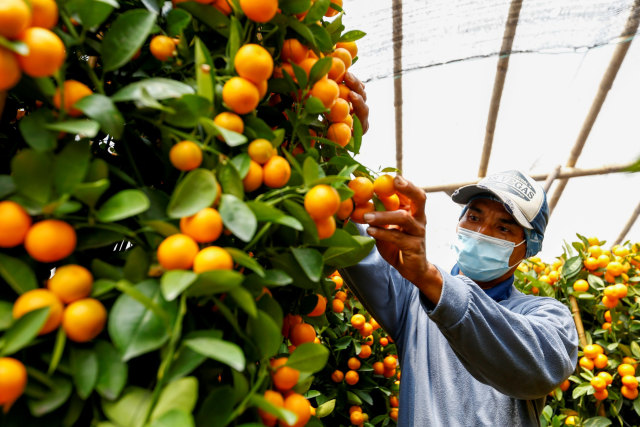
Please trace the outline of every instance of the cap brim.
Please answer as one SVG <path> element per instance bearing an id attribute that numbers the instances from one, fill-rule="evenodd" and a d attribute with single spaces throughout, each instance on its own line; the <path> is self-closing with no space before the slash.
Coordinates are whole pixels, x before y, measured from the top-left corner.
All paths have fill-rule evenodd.
<path id="1" fill-rule="evenodd" d="M 513 217 L 519 224 L 528 229 L 533 229 L 533 227 L 516 204 L 512 202 L 511 198 L 507 196 L 507 194 L 500 191 L 488 188 L 480 184 L 472 184 L 460 188 L 453 193 L 451 197 L 454 202 L 461 204 L 466 204 L 475 196 L 488 193 L 494 195 L 502 201 L 509 209 Z"/>

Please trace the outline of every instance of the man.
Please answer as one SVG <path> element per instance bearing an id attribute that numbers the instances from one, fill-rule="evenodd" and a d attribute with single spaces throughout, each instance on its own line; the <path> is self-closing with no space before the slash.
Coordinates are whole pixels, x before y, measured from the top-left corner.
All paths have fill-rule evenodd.
<path id="1" fill-rule="evenodd" d="M 524 295 L 513 287 L 514 272 L 520 262 L 540 250 L 548 216 L 546 196 L 541 186 L 528 176 L 516 171 L 506 171 L 486 177 L 477 184 L 460 188 L 452 196 L 453 201 L 465 205 L 458 224 L 456 243 L 457 263 L 449 273 L 428 262 L 425 251 L 425 192 L 398 175 L 394 182 L 397 191 L 408 197 L 415 206 L 415 215 L 403 210 L 365 214 L 366 233 L 375 238 L 377 249 L 357 265 L 343 272 L 347 283 L 363 304 L 393 338 L 398 348 L 401 371 L 399 426 L 523 426 L 538 425 L 546 396 L 575 370 L 577 355 L 577 333 L 569 310 L 555 299 Z"/>

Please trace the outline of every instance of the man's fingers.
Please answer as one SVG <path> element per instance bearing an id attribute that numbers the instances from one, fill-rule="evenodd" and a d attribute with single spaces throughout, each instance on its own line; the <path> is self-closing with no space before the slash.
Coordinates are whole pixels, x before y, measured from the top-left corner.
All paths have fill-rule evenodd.
<path id="1" fill-rule="evenodd" d="M 365 214 L 364 219 L 368 225 L 376 227 L 383 227 L 387 225 L 395 225 L 401 228 L 402 232 L 414 236 L 419 236 L 424 237 L 425 231 L 423 224 L 422 224 L 408 212 L 404 210 L 398 210 L 394 211 L 390 211 L 372 212 Z"/>
<path id="2" fill-rule="evenodd" d="M 397 191 L 411 200 L 416 210 L 414 216 L 420 220 L 424 217 L 426 223 L 425 213 L 426 195 L 424 191 L 409 181 L 398 175 L 394 180 L 394 186 Z"/>
<path id="3" fill-rule="evenodd" d="M 347 87 L 358 94 L 366 101 L 367 97 L 366 98 L 365 86 L 353 73 L 347 72 L 344 77 L 344 81 Z"/>
<path id="4" fill-rule="evenodd" d="M 369 108 L 365 101 L 367 100 L 359 94 L 353 91 L 349 92 L 349 98 L 353 106 L 354 112 L 360 121 L 362 126 L 363 134 L 366 133 L 369 127 L 369 119 L 368 121 L 369 113 Z"/>

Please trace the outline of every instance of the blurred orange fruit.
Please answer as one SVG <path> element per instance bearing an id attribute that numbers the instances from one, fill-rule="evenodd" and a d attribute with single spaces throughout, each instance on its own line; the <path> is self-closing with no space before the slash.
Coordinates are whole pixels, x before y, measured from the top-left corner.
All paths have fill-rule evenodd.
<path id="1" fill-rule="evenodd" d="M 6 200 L 0 202 L 0 247 L 7 248 L 14 247 L 23 243 L 28 231 L 32 224 L 31 218 L 20 204 L 12 201 Z"/>

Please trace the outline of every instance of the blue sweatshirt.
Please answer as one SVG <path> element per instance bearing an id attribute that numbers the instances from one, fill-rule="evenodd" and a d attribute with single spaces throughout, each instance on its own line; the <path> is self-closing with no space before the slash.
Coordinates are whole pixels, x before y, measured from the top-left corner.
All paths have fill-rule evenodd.
<path id="1" fill-rule="evenodd" d="M 440 300 L 435 306 L 383 259 L 375 248 L 364 260 L 344 271 L 347 284 L 378 322 L 393 338 L 397 346 L 402 373 L 398 426 L 538 426 L 546 395 L 572 373 L 577 363 L 578 339 L 575 325 L 567 307 L 552 298 L 529 296 L 520 292 L 511 284 L 510 292 L 502 292 L 498 302 L 466 276 L 454 276 L 440 269 L 444 281 Z"/>

